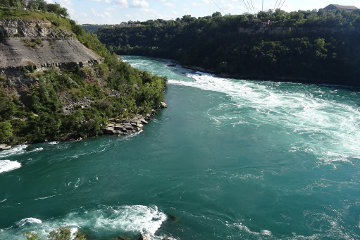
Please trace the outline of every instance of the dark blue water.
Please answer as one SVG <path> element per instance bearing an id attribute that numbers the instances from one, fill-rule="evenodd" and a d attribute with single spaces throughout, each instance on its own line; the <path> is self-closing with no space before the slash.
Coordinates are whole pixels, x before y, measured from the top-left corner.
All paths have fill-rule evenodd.
<path id="1" fill-rule="evenodd" d="M 122 234 L 133 235 L 143 232 L 155 237 L 170 236 L 179 239 L 360 239 L 360 93 L 331 87 L 297 84 L 225 79 L 176 67 L 167 66 L 168 62 L 140 57 L 123 57 L 132 65 L 169 78 L 166 100 L 169 107 L 154 118 L 142 133 L 129 137 L 104 137 L 77 142 L 42 144 L 34 146 L 22 146 L 0 153 L 0 240 L 21 239 L 24 231 L 35 231 L 45 235 L 54 228 L 65 227 L 85 231 L 91 239 L 108 239 Z"/>

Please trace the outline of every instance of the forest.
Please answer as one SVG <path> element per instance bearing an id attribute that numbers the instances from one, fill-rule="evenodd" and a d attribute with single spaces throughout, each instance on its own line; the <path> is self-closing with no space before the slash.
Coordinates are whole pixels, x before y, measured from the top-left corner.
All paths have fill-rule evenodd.
<path id="1" fill-rule="evenodd" d="M 197 18 L 188 15 L 172 20 L 167 21 L 159 19 L 142 22 L 131 21 L 126 24 L 102 27 L 96 32 L 101 42 L 105 43 L 110 50 L 122 55 L 140 55 L 173 59 L 186 66 L 218 74 L 240 78 L 334 84 L 347 85 L 360 85 L 360 19 L 360 11 L 321 10 L 286 12 L 278 9 L 274 11 L 260 12 L 256 15 L 247 14 L 239 15 L 227 15 L 223 16 L 218 12 L 209 16 Z"/>

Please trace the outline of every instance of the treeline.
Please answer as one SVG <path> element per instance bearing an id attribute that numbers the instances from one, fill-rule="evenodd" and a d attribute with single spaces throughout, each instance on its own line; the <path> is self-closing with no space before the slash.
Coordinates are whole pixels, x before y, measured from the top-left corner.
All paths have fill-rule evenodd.
<path id="1" fill-rule="evenodd" d="M 159 107 L 160 103 L 163 99 L 166 82 L 166 78 L 156 76 L 149 73 L 135 69 L 108 51 L 105 45 L 100 42 L 95 35 L 86 33 L 81 26 L 77 25 L 74 21 L 50 14 L 21 10 L 0 10 L 0 20 L 15 16 L 27 19 L 30 15 L 31 19 L 37 17 L 41 20 L 46 19 L 52 23 L 52 27 L 64 29 L 70 32 L 87 47 L 97 53 L 103 60 L 99 63 L 86 67 L 77 66 L 72 68 L 51 68 L 44 71 L 36 71 L 30 66 L 23 68 L 23 78 L 33 82 L 29 85 L 14 85 L 10 77 L 0 72 L 0 143 L 17 144 L 26 142 L 30 143 L 48 141 L 55 141 L 81 138 L 102 135 L 102 129 L 107 123 L 110 118 L 127 118 L 137 114 L 146 114 Z M 66 106 L 71 106 L 68 112 L 63 111 Z"/>
<path id="2" fill-rule="evenodd" d="M 234 16 L 230 15 L 223 16 L 219 13 L 215 13 L 211 16 L 196 18 L 188 16 L 169 21 L 159 20 L 152 20 L 144 22 L 130 22 L 126 25 L 113 26 L 109 28 L 100 28 L 96 33 L 101 41 L 107 45 L 109 49 L 119 54 L 142 55 L 174 59 L 186 66 L 199 67 L 211 72 L 245 78 L 308 82 L 353 85 L 360 85 L 360 15 L 360 11 L 328 11 L 323 9 L 318 11 L 300 11 L 288 13 L 280 10 L 264 12 L 260 12 L 257 16 L 246 14 Z"/>
<path id="3" fill-rule="evenodd" d="M 37 11 L 50 12 L 54 13 L 63 17 L 68 17 L 68 13 L 66 8 L 61 7 L 61 5 L 57 3 L 51 4 L 53 3 L 47 3 L 46 1 L 42 0 L 0 0 L 0 9 L 3 8 L 23 9 L 25 8 L 29 10 Z"/>

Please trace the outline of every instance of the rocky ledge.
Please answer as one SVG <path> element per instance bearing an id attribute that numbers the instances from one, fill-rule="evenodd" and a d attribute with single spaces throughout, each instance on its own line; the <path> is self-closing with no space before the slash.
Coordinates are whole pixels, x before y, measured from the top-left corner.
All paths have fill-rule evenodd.
<path id="1" fill-rule="evenodd" d="M 153 109 L 151 113 L 152 114 L 146 114 L 145 116 L 138 114 L 131 118 L 123 119 L 124 118 L 114 119 L 109 119 L 109 123 L 102 129 L 104 134 L 121 136 L 130 135 L 139 132 L 143 130 L 144 125 L 148 124 L 148 122 L 157 112 L 157 111 Z M 6 144 L 4 144 L 0 143 L 0 151 L 7 150 L 11 149 L 13 147 Z M 167 108 L 167 104 L 165 102 L 161 102 L 159 108 L 160 109 Z M 83 139 L 81 138 L 77 139 L 72 139 L 75 141 L 80 141 Z"/>
<path id="2" fill-rule="evenodd" d="M 11 146 L 4 144 L 0 144 L 0 151 L 4 150 L 8 150 L 11 149 Z"/>
<path id="3" fill-rule="evenodd" d="M 104 134 L 123 135 L 129 135 L 138 132 L 142 130 L 144 125 L 148 123 L 147 120 L 149 120 L 150 116 L 145 118 L 141 115 L 137 115 L 133 118 L 129 119 L 110 119 L 110 121 L 103 130 Z"/>
<path id="4" fill-rule="evenodd" d="M 130 135 L 139 132 L 143 130 L 144 125 L 148 124 L 148 122 L 151 118 L 153 116 L 156 114 L 156 110 L 153 109 L 151 113 L 152 114 L 146 114 L 145 116 L 137 114 L 136 116 L 132 118 L 122 119 L 110 119 L 109 122 L 103 129 L 104 134 L 115 135 Z M 161 108 L 166 108 L 167 106 L 165 102 L 161 102 L 160 107 Z"/>

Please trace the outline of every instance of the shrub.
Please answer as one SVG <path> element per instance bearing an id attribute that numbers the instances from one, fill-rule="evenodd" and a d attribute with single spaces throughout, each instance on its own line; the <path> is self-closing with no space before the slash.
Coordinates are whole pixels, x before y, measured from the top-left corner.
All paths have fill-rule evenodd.
<path id="1" fill-rule="evenodd" d="M 11 137 L 13 136 L 13 131 L 12 126 L 10 122 L 6 121 L 7 122 L 0 122 L 0 142 L 9 142 Z"/>

